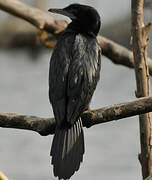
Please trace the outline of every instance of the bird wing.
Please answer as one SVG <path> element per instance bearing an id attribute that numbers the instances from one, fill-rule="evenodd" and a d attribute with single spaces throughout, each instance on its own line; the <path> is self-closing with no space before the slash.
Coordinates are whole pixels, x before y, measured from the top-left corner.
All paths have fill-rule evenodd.
<path id="1" fill-rule="evenodd" d="M 65 121 L 66 117 L 67 98 L 66 94 L 67 84 L 67 77 L 70 60 L 69 56 L 70 52 L 69 51 L 72 44 L 72 40 L 73 36 L 68 36 L 65 34 L 64 33 L 58 41 L 56 47 L 55 47 L 50 61 L 49 78 L 49 98 L 53 108 L 53 110 L 58 127 L 59 126 Z"/>
<path id="2" fill-rule="evenodd" d="M 71 37 L 67 36 L 58 41 L 57 46 L 56 46 L 52 55 L 50 63 L 49 80 L 49 95 L 50 101 L 52 105 L 54 113 L 58 126 L 67 121 L 73 124 L 79 117 L 84 110 L 88 109 L 89 104 L 96 86 L 99 79 L 100 63 L 100 49 L 96 41 L 97 40 L 86 42 L 86 39 L 79 35 L 77 35 L 74 42 Z"/>
<path id="3" fill-rule="evenodd" d="M 95 89 L 98 81 L 99 80 L 100 68 L 100 49 L 96 41 L 96 40 L 86 43 L 84 39 L 83 38 L 78 36 L 76 38 L 72 56 L 73 59 L 70 64 L 68 73 L 68 77 L 67 84 L 68 82 L 67 91 L 67 100 L 68 98 L 67 107 L 67 121 L 73 124 L 78 118 L 84 110 L 88 109 L 88 107 Z"/>

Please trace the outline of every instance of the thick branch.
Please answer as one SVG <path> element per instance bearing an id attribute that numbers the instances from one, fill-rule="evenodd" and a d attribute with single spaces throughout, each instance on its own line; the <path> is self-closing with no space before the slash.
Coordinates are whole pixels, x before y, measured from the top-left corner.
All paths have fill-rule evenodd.
<path id="1" fill-rule="evenodd" d="M 139 97 L 144 97 L 149 96 L 150 89 L 149 80 L 149 72 L 147 62 L 147 50 L 146 52 L 147 44 L 147 36 L 150 29 L 150 24 L 146 26 L 144 26 L 144 16 L 143 12 L 144 0 L 132 0 L 132 25 L 133 45 L 134 61 L 135 66 L 136 82 L 137 87 L 136 96 Z M 150 175 L 152 175 L 152 130 L 151 132 L 152 126 L 152 119 L 150 115 L 150 113 L 139 115 L 140 133 L 141 153 L 139 157 L 141 163 L 142 169 L 143 180 Z"/>
<path id="2" fill-rule="evenodd" d="M 50 16 L 46 13 L 36 8 L 31 7 L 17 0 L 0 0 L 0 9 L 24 19 L 38 28 L 50 32 L 54 34 L 56 34 L 63 31 L 67 26 L 67 22 L 54 18 Z M 133 56 L 132 52 L 128 50 L 128 49 L 106 38 L 99 36 L 98 37 L 98 41 L 101 47 L 102 47 L 102 51 L 103 55 L 111 59 L 113 63 L 118 64 L 124 65 L 128 67 L 133 68 L 134 66 Z M 150 73 L 152 76 L 152 61 L 149 57 L 148 62 Z M 26 45 L 27 43 L 27 38 L 22 38 L 26 40 Z M 32 37 L 32 41 L 33 43 L 33 39 Z M 13 43 L 15 42 L 14 40 Z M 52 43 L 51 46 L 52 48 Z"/>
<path id="3" fill-rule="evenodd" d="M 83 126 L 86 127 L 90 127 L 97 124 L 109 122 L 115 120 L 117 120 L 136 115 L 141 114 L 152 111 L 152 97 L 147 97 L 145 98 L 141 98 L 137 100 L 132 101 L 105 107 L 95 110 L 89 110 L 84 112 L 81 117 L 83 122 Z M 6 113 L 1 113 L 0 116 L 0 127 L 9 128 L 13 128 L 30 130 L 35 131 L 42 135 L 46 135 L 53 134 L 55 129 L 56 124 L 54 118 L 42 118 L 34 116 L 21 115 Z"/>
<path id="4" fill-rule="evenodd" d="M 54 33 L 63 31 L 67 25 L 68 24 L 64 21 L 57 19 L 54 18 L 50 16 L 44 12 L 40 10 L 37 8 L 31 7 L 17 0 L 0 0 L 0 9 L 4 10 L 5 11 L 23 19 L 29 22 L 40 29 L 44 29 L 45 30 Z"/>

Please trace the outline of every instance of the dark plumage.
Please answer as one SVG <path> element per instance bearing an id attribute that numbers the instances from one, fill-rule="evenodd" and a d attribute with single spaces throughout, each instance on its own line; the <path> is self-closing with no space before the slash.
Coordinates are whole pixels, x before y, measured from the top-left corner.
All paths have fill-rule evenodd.
<path id="1" fill-rule="evenodd" d="M 72 21 L 61 35 L 55 47 L 50 61 L 49 82 L 49 95 L 50 101 L 52 105 L 57 125 L 53 141 L 51 150 L 52 162 L 54 169 L 54 175 L 61 179 L 69 179 L 79 168 L 80 164 L 83 160 L 84 148 L 84 142 L 83 129 L 82 122 L 80 116 L 84 110 L 88 109 L 91 99 L 99 79 L 100 69 L 100 61 L 101 51 L 96 39 L 98 33 L 100 28 L 100 17 L 96 10 L 92 7 L 78 4 L 73 4 L 63 9 L 50 9 L 49 11 L 65 15 L 71 18 Z"/>

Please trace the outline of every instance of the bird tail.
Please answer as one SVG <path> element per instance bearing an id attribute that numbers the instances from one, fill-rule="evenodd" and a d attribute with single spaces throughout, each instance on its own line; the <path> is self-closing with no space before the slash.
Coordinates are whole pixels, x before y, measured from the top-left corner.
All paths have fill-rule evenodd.
<path id="1" fill-rule="evenodd" d="M 52 145 L 50 154 L 52 157 L 52 162 L 53 166 L 54 176 L 56 176 L 60 179 L 70 179 L 70 178 L 74 173 L 74 172 L 78 170 L 80 166 L 80 164 L 83 160 L 84 148 L 84 141 L 83 128 L 81 118 L 79 118 L 79 119 L 74 125 L 69 128 L 56 129 Z"/>

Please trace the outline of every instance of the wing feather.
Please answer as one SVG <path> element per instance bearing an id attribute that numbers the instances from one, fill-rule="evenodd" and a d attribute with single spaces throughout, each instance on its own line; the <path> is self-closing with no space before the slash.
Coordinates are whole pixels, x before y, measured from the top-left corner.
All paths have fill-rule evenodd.
<path id="1" fill-rule="evenodd" d="M 88 109 L 89 104 L 91 100 L 93 93 L 96 87 L 100 72 L 100 49 L 97 43 L 96 39 L 87 38 L 79 34 L 71 37 L 74 39 L 72 40 L 68 33 L 68 36 L 62 36 L 62 39 L 59 40 L 55 48 L 50 62 L 49 81 L 49 97 L 52 104 L 55 117 L 59 126 L 63 123 L 68 122 L 72 124 L 76 121 L 84 110 Z M 59 51 L 63 51 L 59 53 Z"/>
<path id="2" fill-rule="evenodd" d="M 75 42 L 77 46 L 74 49 L 73 55 L 74 59 L 70 64 L 68 74 L 68 81 L 67 97 L 68 101 L 67 106 L 67 121 L 71 123 L 72 124 L 76 121 L 83 111 L 87 109 L 99 79 L 100 67 L 100 49 L 96 41 L 93 41 L 94 44 L 93 44 L 88 45 L 89 47 L 84 47 L 86 46 L 85 39 L 82 43 L 82 37 L 80 42 Z M 93 46 L 91 47 L 95 47 L 94 49 L 90 48 L 90 46 L 91 45 Z M 80 51 L 78 48 L 82 48 Z M 84 53 L 82 53 L 82 49 Z"/>

